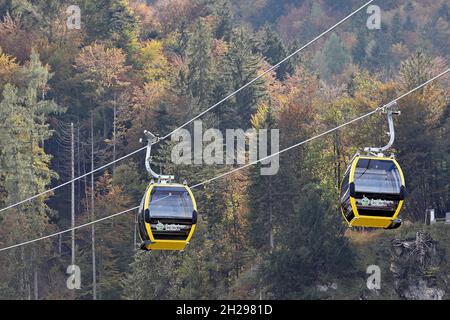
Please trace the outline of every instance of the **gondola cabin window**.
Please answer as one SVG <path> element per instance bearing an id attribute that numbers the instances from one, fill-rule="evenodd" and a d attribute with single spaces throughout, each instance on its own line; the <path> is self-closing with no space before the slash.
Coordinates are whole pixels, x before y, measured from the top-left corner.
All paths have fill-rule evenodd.
<path id="1" fill-rule="evenodd" d="M 152 218 L 175 218 L 192 219 L 194 208 L 189 194 L 185 188 L 169 187 L 155 187 L 153 188 L 150 200 L 149 208 Z"/>
<path id="2" fill-rule="evenodd" d="M 402 182 L 400 174 L 395 164 L 391 161 L 372 159 L 360 159 L 357 164 L 354 175 L 355 191 L 358 193 L 383 194 L 400 194 Z"/>

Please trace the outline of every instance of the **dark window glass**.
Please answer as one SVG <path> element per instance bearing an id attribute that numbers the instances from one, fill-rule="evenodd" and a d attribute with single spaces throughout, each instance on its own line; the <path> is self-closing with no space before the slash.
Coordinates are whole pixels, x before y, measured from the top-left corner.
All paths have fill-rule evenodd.
<path id="1" fill-rule="evenodd" d="M 153 187 L 149 205 L 150 214 L 152 218 L 172 218 L 191 219 L 193 214 L 193 204 L 190 196 L 186 189 L 181 187 Z"/>
<path id="2" fill-rule="evenodd" d="M 355 191 L 358 193 L 385 194 L 400 194 L 401 184 L 401 179 L 399 171 L 393 162 L 388 160 L 364 159 L 359 159 L 355 171 L 354 179 L 355 185 Z"/>
<path id="3" fill-rule="evenodd" d="M 353 210 L 350 208 L 352 207 L 350 207 L 345 216 L 346 216 L 346 218 L 349 223 L 353 220 L 354 216 Z"/>
<path id="4" fill-rule="evenodd" d="M 344 196 L 348 190 L 349 184 L 349 173 L 348 171 L 345 175 L 345 176 L 342 183 L 341 190 L 341 197 L 345 197 Z"/>
<path id="5" fill-rule="evenodd" d="M 383 210 L 370 210 L 362 209 L 358 208 L 358 212 L 360 216 L 368 216 L 387 217 L 392 217 L 395 213 L 395 211 Z"/>

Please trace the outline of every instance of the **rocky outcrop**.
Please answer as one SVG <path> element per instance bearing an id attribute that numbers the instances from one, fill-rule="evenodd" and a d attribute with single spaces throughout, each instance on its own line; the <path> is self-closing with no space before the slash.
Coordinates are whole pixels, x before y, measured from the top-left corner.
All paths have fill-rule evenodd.
<path id="1" fill-rule="evenodd" d="M 433 240 L 429 234 L 418 231 L 414 239 L 408 239 L 404 240 L 396 239 L 392 241 L 391 254 L 391 262 L 390 269 L 393 274 L 395 290 L 400 298 L 418 300 L 440 300 L 444 297 L 447 287 L 447 280 L 444 275 L 446 274 L 445 270 L 440 270 L 442 263 L 445 258 L 445 251 L 441 250 L 437 241 Z"/>

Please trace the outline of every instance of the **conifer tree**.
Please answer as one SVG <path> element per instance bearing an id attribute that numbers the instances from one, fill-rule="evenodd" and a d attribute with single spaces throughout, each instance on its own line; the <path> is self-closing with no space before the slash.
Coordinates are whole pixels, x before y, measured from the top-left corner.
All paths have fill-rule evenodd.
<path id="1" fill-rule="evenodd" d="M 280 37 L 271 27 L 267 26 L 260 32 L 262 33 L 259 45 L 261 49 L 263 55 L 272 66 L 284 59 L 288 54 L 288 53 Z M 293 67 L 290 59 L 276 69 L 277 78 L 280 80 L 284 80 L 288 75 L 293 73 Z"/>
<path id="2" fill-rule="evenodd" d="M 326 79 L 331 79 L 332 76 L 339 74 L 344 70 L 345 66 L 349 63 L 351 59 L 349 54 L 346 48 L 339 37 L 334 32 L 326 42 L 322 51 L 317 54 L 314 60 L 315 64 L 319 70 L 321 76 Z"/>
<path id="3" fill-rule="evenodd" d="M 401 17 L 399 13 L 396 13 L 393 18 L 392 23 L 391 29 L 392 37 L 391 35 L 393 43 L 397 43 L 401 41 L 402 37 L 402 24 Z"/>
<path id="4" fill-rule="evenodd" d="M 233 22 L 234 17 L 233 12 L 231 8 L 231 4 L 229 0 L 221 0 L 214 4 L 213 13 L 217 18 L 218 20 L 215 27 L 215 37 L 219 39 L 221 38 L 226 41 L 230 41 L 232 33 L 234 23 Z"/>
<path id="5" fill-rule="evenodd" d="M 249 197 L 249 213 L 248 217 L 249 231 L 249 238 L 253 247 L 258 250 L 263 250 L 263 252 L 268 252 L 272 250 L 275 240 L 275 232 L 277 225 L 277 221 L 281 212 L 279 202 L 282 198 L 281 194 L 275 186 L 281 183 L 279 175 L 261 176 L 261 163 L 250 169 L 250 174 L 251 184 L 248 189 Z M 262 105 L 252 119 L 252 124 L 257 130 L 262 129 L 267 129 L 269 130 L 278 128 L 272 112 L 272 104 L 267 105 Z M 268 147 L 269 153 L 271 153 L 272 147 L 270 144 Z"/>
<path id="6" fill-rule="evenodd" d="M 352 49 L 352 53 L 353 61 L 362 67 L 365 63 L 366 57 L 366 51 L 368 43 L 367 42 L 366 33 L 364 30 L 360 30 L 357 34 L 357 40 L 355 45 Z"/>
<path id="7" fill-rule="evenodd" d="M 187 49 L 187 55 L 189 74 L 189 85 L 192 96 L 199 99 L 201 105 L 206 106 L 209 102 L 211 93 L 213 86 L 213 62 L 211 48 L 212 38 L 210 29 L 204 20 L 199 19 L 194 26 L 194 29 L 189 39 Z"/>
<path id="8" fill-rule="evenodd" d="M 279 243 L 262 268 L 262 274 L 268 290 L 276 299 L 316 299 L 322 297 L 315 287 L 322 283 L 338 282 L 350 272 L 354 263 L 354 258 L 347 239 L 343 236 L 344 228 L 327 193 L 321 190 L 317 183 L 312 182 L 303 186 L 297 196 L 293 199 L 294 205 L 294 212 L 285 212 L 286 218 L 286 223 L 280 231 Z"/>
<path id="9" fill-rule="evenodd" d="M 4 125 L 0 127 L 0 178 L 5 198 L 0 201 L 7 205 L 20 201 L 24 198 L 44 191 L 56 174 L 49 167 L 51 157 L 45 153 L 43 144 L 52 134 L 46 122 L 49 115 L 62 111 L 54 102 L 43 98 L 50 75 L 47 67 L 42 65 L 37 54 L 33 52 L 28 63 L 18 70 L 15 81 L 20 85 L 17 87 L 7 83 L 3 91 L 3 98 L 0 103 L 0 123 Z M 23 235 L 32 238 L 42 235 L 49 227 L 48 222 L 53 213 L 45 203 L 46 197 L 41 197 L 21 206 L 19 210 L 12 209 L 9 214 L 16 215 L 16 221 L 20 223 L 15 226 L 17 232 L 9 241 L 4 237 L 3 243 L 23 241 Z M 48 241 L 41 245 L 24 248 L 17 250 L 22 253 L 10 260 L 11 266 L 15 263 L 21 263 L 23 267 L 16 270 L 20 284 L 31 286 L 32 278 L 46 272 L 43 258 L 49 248 L 45 245 Z M 20 286 L 15 292 L 19 295 L 15 298 L 25 298 L 24 294 L 27 294 Z M 0 221 L 0 228 L 4 227 Z M 27 292 L 31 295 L 31 288 Z"/>
<path id="10" fill-rule="evenodd" d="M 260 63 L 260 58 L 253 53 L 254 45 L 253 39 L 249 38 L 244 31 L 244 29 L 238 29 L 234 31 L 229 50 L 225 58 L 224 66 L 226 66 L 222 84 L 227 90 L 228 94 L 236 90 L 257 77 Z M 266 89 L 263 80 L 259 79 L 250 86 L 237 93 L 233 99 L 222 107 L 225 111 L 221 117 L 222 121 L 222 126 L 226 128 L 249 128 L 251 116 L 255 112 L 260 101 L 264 99 L 266 95 Z"/>
<path id="11" fill-rule="evenodd" d="M 138 51 L 139 26 L 140 28 L 139 21 L 126 0 L 113 0 L 109 7 L 108 16 L 108 23 L 110 36 L 116 45 L 127 53 L 129 58 Z"/>

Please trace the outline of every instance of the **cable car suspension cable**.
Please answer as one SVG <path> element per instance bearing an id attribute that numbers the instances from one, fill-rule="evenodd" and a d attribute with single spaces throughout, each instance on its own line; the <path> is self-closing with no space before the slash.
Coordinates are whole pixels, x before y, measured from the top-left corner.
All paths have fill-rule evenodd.
<path id="1" fill-rule="evenodd" d="M 244 89 L 249 86 L 262 77 L 266 75 L 278 67 L 292 57 L 296 55 L 314 43 L 321 38 L 329 33 L 373 2 L 375 0 L 370 0 L 362 6 L 319 35 L 309 42 L 261 74 L 224 98 L 212 106 L 193 118 L 172 131 L 158 140 L 158 142 L 166 139 L 174 133 L 197 119 L 218 106 Z M 45 191 L 0 209 L 0 213 L 6 210 L 10 209 L 27 202 L 54 191 L 73 182 L 88 176 L 92 174 L 107 168 L 112 165 L 123 160 L 148 148 L 145 146 L 134 151 L 97 168 L 91 171 L 56 186 Z"/>
<path id="2" fill-rule="evenodd" d="M 377 108 L 374 110 L 366 114 L 338 126 L 315 136 L 286 148 L 278 152 L 248 164 L 224 173 L 190 187 L 191 189 L 196 188 L 241 170 L 277 155 L 285 152 L 319 138 L 340 129 L 353 123 L 368 117 L 389 107 L 403 98 L 426 86 L 430 83 L 450 72 L 450 68 L 422 84 L 403 94 L 394 100 L 387 104 Z M 46 236 L 20 243 L 0 249 L 0 252 L 32 243 L 65 233 L 112 218 L 134 210 L 138 210 L 139 206 L 134 207 L 109 216 L 104 217 L 76 227 L 68 229 Z"/>
<path id="3" fill-rule="evenodd" d="M 336 127 L 319 134 L 301 142 L 293 145 L 275 153 L 240 167 L 205 181 L 197 184 L 190 188 L 195 188 L 203 185 L 226 176 L 243 169 L 280 154 L 319 138 L 333 132 L 338 130 L 355 122 L 359 121 L 392 106 L 392 105 L 396 103 L 403 98 L 416 91 L 422 88 L 441 77 L 450 72 L 450 68 L 436 76 L 415 88 L 400 96 L 394 100 L 389 103 L 379 107 L 372 111 L 366 114 L 349 121 Z"/>

